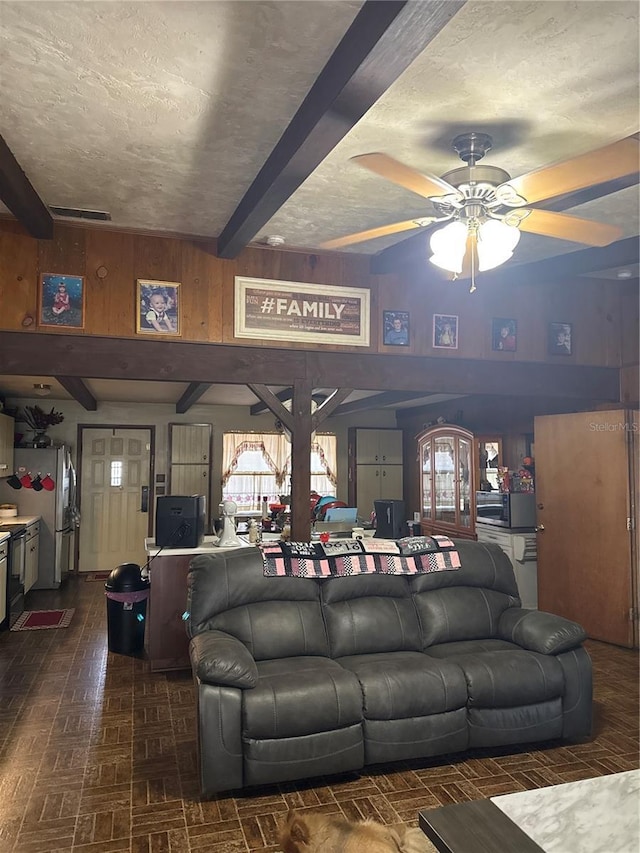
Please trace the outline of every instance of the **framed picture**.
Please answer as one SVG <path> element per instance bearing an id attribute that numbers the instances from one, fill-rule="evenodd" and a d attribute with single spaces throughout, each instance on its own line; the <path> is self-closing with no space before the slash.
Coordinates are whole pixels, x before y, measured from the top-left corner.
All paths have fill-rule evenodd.
<path id="1" fill-rule="evenodd" d="M 495 351 L 502 351 L 515 352 L 517 349 L 517 322 L 515 319 L 501 318 L 492 318 L 492 349 Z"/>
<path id="2" fill-rule="evenodd" d="M 262 279 L 235 276 L 235 297 L 234 336 L 240 338 L 338 344 L 350 346 L 369 346 L 370 302 L 370 291 L 364 288 Z"/>
<path id="3" fill-rule="evenodd" d="M 391 346 L 409 346 L 409 313 L 402 311 L 383 311 L 383 344 Z"/>
<path id="4" fill-rule="evenodd" d="M 85 300 L 84 277 L 49 273 L 44 273 L 41 277 L 39 296 L 39 326 L 62 327 L 80 329 L 84 329 Z"/>
<path id="5" fill-rule="evenodd" d="M 553 322 L 549 324 L 548 347 L 548 353 L 552 355 L 572 355 L 572 324 L 561 322 Z"/>
<path id="6" fill-rule="evenodd" d="M 458 349 L 458 316 L 454 315 L 433 314 L 433 348 L 439 348 Z"/>
<path id="7" fill-rule="evenodd" d="M 169 336 L 181 336 L 181 328 L 180 283 L 150 280 L 138 279 L 137 284 L 136 317 L 136 330 L 138 334 L 147 334 Z"/>

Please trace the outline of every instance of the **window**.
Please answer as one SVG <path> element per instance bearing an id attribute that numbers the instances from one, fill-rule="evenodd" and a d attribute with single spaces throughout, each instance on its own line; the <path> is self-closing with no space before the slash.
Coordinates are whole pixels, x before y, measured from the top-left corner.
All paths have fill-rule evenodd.
<path id="1" fill-rule="evenodd" d="M 111 487 L 122 487 L 123 463 L 120 459 L 111 461 L 110 482 Z"/>
<path id="2" fill-rule="evenodd" d="M 290 490 L 291 462 L 291 446 L 282 433 L 224 433 L 223 438 L 223 499 L 233 500 L 238 506 L 239 513 L 260 510 L 263 496 L 267 496 L 269 503 L 278 502 L 280 494 L 288 494 Z M 312 448 L 310 489 L 322 494 L 335 494 L 337 480 L 336 475 L 337 442 L 335 435 L 318 434 Z"/>

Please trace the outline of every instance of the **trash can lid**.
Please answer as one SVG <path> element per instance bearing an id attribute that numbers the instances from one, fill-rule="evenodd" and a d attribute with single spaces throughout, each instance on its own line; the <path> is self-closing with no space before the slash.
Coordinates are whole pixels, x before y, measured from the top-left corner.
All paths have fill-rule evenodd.
<path id="1" fill-rule="evenodd" d="M 141 569 L 140 565 L 132 563 L 126 563 L 118 566 L 112 570 L 105 584 L 105 590 L 112 592 L 133 592 L 148 589 L 149 585 L 149 579 L 141 576 Z"/>

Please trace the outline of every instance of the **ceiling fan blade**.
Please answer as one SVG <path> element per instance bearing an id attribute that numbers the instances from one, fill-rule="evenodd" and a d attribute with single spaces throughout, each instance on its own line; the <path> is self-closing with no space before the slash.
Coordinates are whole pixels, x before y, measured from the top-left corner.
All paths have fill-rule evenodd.
<path id="1" fill-rule="evenodd" d="M 382 153 L 371 153 L 352 157 L 351 160 L 361 166 L 423 197 L 429 198 L 433 196 L 438 196 L 454 194 L 459 195 L 458 190 L 444 180 L 433 175 L 425 175 Z"/>
<path id="2" fill-rule="evenodd" d="M 325 249 L 334 249 L 373 239 L 422 227 L 440 220 L 436 217 L 422 217 L 375 228 L 327 241 L 321 244 L 318 248 Z"/>
<path id="3" fill-rule="evenodd" d="M 520 221 L 519 226 L 520 230 L 567 240 L 593 246 L 606 246 L 622 237 L 622 229 L 607 224 L 584 219 L 569 215 L 540 209 L 529 210 L 528 215 Z M 525 213 L 525 210 L 515 210 L 515 214 Z"/>
<path id="4" fill-rule="evenodd" d="M 511 187 L 530 204 L 539 201 L 553 198 L 588 187 L 638 172 L 640 168 L 640 148 L 637 134 L 606 146 L 568 160 L 532 171 L 508 181 L 504 186 Z"/>

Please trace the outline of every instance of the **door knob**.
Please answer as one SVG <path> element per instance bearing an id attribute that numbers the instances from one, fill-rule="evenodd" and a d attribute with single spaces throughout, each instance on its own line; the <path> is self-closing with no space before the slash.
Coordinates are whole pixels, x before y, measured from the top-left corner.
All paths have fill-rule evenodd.
<path id="1" fill-rule="evenodd" d="M 546 529 L 545 528 L 544 524 L 541 523 L 540 525 L 536 526 L 536 532 L 542 532 Z"/>

